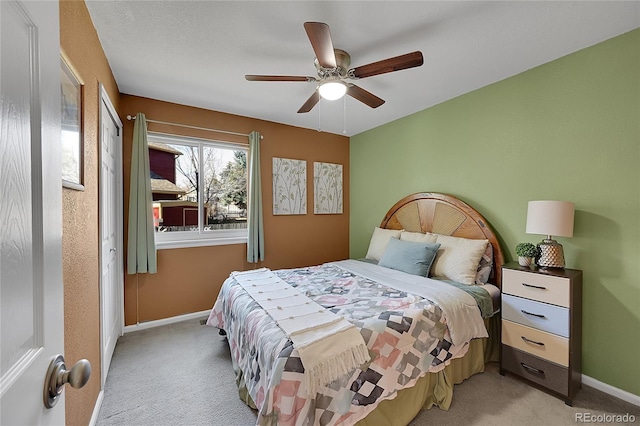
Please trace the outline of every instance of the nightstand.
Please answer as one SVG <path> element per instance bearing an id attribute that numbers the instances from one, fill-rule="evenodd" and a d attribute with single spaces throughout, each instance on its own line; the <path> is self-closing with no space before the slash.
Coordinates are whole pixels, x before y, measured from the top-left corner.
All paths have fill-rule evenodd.
<path id="1" fill-rule="evenodd" d="M 582 274 L 581 270 L 531 267 L 522 267 L 515 262 L 504 265 L 502 271 L 502 323 L 500 373 L 510 372 L 542 387 L 563 398 L 566 404 L 570 406 L 577 391 L 581 386 L 581 358 Z"/>

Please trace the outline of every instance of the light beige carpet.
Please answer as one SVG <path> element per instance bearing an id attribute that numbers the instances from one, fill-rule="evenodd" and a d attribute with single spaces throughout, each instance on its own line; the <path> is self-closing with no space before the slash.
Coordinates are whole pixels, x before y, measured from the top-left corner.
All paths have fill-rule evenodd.
<path id="1" fill-rule="evenodd" d="M 104 398 L 97 425 L 158 426 L 202 425 L 249 426 L 255 424 L 256 413 L 242 403 L 238 397 L 227 342 L 214 328 L 201 325 L 198 319 L 127 334 L 118 340 L 106 384 Z M 577 415 L 594 420 L 597 416 L 630 414 L 635 417 L 634 425 L 640 425 L 640 408 L 585 386 L 578 394 L 573 407 L 566 406 L 563 401 L 534 388 L 513 376 L 499 376 L 497 364 L 489 364 L 485 373 L 476 375 L 455 388 L 453 401 L 449 412 L 435 408 L 421 412 L 410 424 L 414 426 L 439 425 L 531 425 L 549 426 L 577 424 Z M 612 421 L 596 422 L 591 421 L 583 423 L 612 425 Z"/>

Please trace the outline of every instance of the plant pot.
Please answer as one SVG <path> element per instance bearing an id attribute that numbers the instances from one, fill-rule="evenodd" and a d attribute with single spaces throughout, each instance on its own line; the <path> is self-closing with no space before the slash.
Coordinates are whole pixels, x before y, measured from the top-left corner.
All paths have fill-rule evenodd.
<path id="1" fill-rule="evenodd" d="M 519 265 L 521 266 L 528 267 L 526 266 L 531 266 L 531 265 L 533 262 L 533 257 L 526 257 L 520 256 L 518 257 Z"/>

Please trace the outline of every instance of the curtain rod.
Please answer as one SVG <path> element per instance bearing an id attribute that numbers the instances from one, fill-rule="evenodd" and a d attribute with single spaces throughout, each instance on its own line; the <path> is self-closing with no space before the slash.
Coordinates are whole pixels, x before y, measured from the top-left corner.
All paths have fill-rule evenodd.
<path id="1" fill-rule="evenodd" d="M 244 136 L 248 138 L 249 134 L 235 132 L 216 129 L 200 127 L 175 123 L 156 120 L 146 119 L 147 122 L 152 123 L 170 125 L 188 128 L 198 130 L 209 131 L 218 133 L 229 134 L 239 136 Z M 130 121 L 137 119 L 135 116 L 127 115 L 126 118 Z M 261 134 L 260 139 L 263 139 L 263 136 Z"/>

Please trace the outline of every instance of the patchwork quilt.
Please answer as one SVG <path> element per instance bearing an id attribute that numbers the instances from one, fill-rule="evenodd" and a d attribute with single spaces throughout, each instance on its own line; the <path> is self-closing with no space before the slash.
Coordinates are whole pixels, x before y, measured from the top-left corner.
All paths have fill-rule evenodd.
<path id="1" fill-rule="evenodd" d="M 226 331 L 234 369 L 238 377 L 242 377 L 248 392 L 259 411 L 257 425 L 350 425 L 363 418 L 382 401 L 395 398 L 398 390 L 413 386 L 417 380 L 428 372 L 441 371 L 451 359 L 463 356 L 468 350 L 468 341 L 454 345 L 446 319 L 455 315 L 427 297 L 417 295 L 356 273 L 338 262 L 318 266 L 274 271 L 281 279 L 304 293 L 318 304 L 343 317 L 356 326 L 366 342 L 372 360 L 320 389 L 313 399 L 308 396 L 305 388 L 304 367 L 296 350 L 287 336 L 251 296 L 231 277 L 225 281 L 207 324 Z M 442 282 L 443 287 L 450 287 L 453 294 L 462 291 Z M 486 330 L 482 333 L 471 337 L 486 337 Z M 387 269 L 372 264 L 382 272 Z M 478 308 L 477 320 L 482 321 Z"/>

